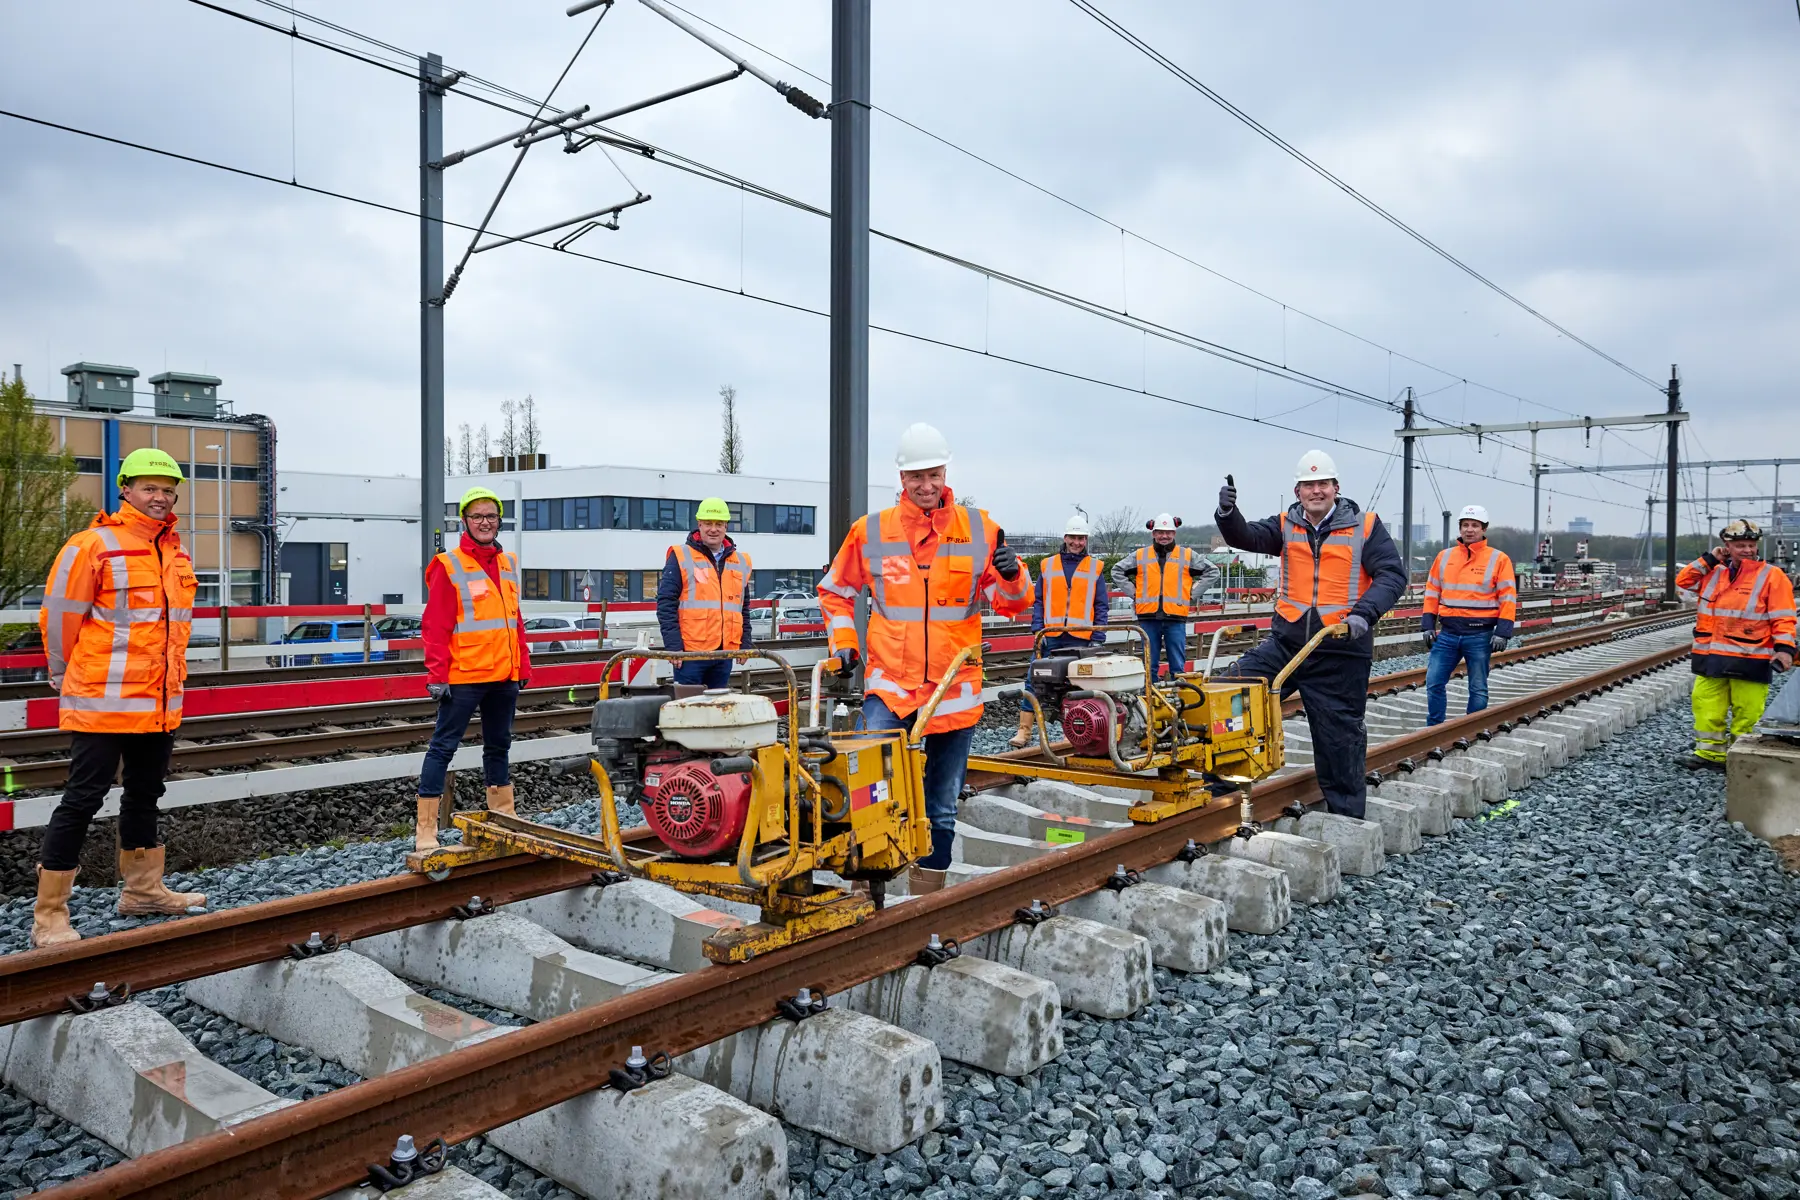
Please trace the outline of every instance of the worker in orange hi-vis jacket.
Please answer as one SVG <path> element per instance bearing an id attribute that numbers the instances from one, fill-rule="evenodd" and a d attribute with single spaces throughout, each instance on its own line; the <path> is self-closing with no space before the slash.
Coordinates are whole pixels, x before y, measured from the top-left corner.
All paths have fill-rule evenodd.
<path id="1" fill-rule="evenodd" d="M 59 693 L 59 727 L 71 733 L 70 764 L 65 789 L 48 822 L 40 851 L 31 943 L 42 948 L 80 939 L 70 922 L 68 905 L 86 833 L 123 764 L 123 785 L 118 822 L 120 873 L 125 881 L 116 908 L 121 915 L 176 915 L 205 903 L 204 894 L 173 892 L 163 884 L 165 851 L 158 838 L 158 806 L 182 709 L 188 643 L 197 583 L 191 558 L 178 539 L 174 511 L 183 477 L 179 464 L 163 450 L 139 449 L 126 456 L 116 480 L 122 502 L 116 513 L 101 513 L 57 553 L 38 618 L 52 685 Z"/>
<path id="2" fill-rule="evenodd" d="M 945 477 L 951 452 L 941 432 L 921 422 L 903 432 L 897 456 L 902 494 L 899 504 L 857 520 L 817 589 L 835 658 L 849 671 L 861 660 L 854 621 L 856 596 L 866 590 L 870 598 L 863 717 L 868 730 L 907 728 L 941 682 L 957 654 L 982 642 L 981 607 L 985 597 L 999 616 L 1019 616 L 1032 609 L 1033 582 L 989 513 L 957 504 Z M 977 652 L 958 671 L 923 732 L 926 750 L 925 799 L 932 830 L 932 850 L 909 874 L 910 894 L 940 890 L 950 863 L 956 813 L 975 727 L 982 716 L 982 665 Z"/>

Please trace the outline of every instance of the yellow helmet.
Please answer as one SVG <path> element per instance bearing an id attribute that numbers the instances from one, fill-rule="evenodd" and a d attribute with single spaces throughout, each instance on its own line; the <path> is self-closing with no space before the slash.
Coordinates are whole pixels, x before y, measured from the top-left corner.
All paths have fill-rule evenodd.
<path id="1" fill-rule="evenodd" d="M 129 453 L 122 462 L 116 480 L 118 486 L 124 486 L 129 479 L 141 476 L 156 476 L 173 478 L 179 483 L 184 481 L 184 476 L 178 463 L 164 450 L 152 448 L 140 448 Z"/>
<path id="2" fill-rule="evenodd" d="M 695 520 L 724 521 L 728 522 L 733 519 L 729 507 L 721 498 L 711 497 L 701 501 L 696 510 L 695 515 Z"/>
<path id="3" fill-rule="evenodd" d="M 479 500 L 489 500 L 494 502 L 499 510 L 504 514 L 504 506 L 497 494 L 490 489 L 480 486 L 474 486 L 465 491 L 459 502 L 458 509 L 459 518 L 465 513 L 468 506 Z"/>

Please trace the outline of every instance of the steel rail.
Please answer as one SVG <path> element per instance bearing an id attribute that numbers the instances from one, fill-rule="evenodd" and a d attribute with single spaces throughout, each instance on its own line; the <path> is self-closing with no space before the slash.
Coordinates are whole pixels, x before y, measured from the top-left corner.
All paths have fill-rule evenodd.
<path id="1" fill-rule="evenodd" d="M 64 1186 L 56 1194 L 77 1200 L 133 1196 L 169 1200 L 239 1200 L 243 1195 L 313 1198 L 356 1183 L 369 1162 L 381 1162 L 401 1133 L 455 1143 L 600 1087 L 635 1044 L 675 1056 L 774 1018 L 777 1002 L 804 986 L 832 994 L 911 963 L 933 933 L 962 941 L 1005 926 L 1035 899 L 1054 905 L 1100 888 L 1117 864 L 1140 870 L 1173 859 L 1190 839 L 1203 845 L 1230 837 L 1239 823 L 1235 795 L 1160 823 L 1123 829 L 877 913 L 860 927 L 817 938 L 740 966 L 717 966 L 513 1032 L 127 1162 Z M 1688 646 L 1660 650 L 1371 748 L 1370 768 L 1381 769 L 1599 691 L 1687 656 Z M 1260 821 L 1320 795 L 1310 767 L 1256 792 L 1253 815 Z"/>

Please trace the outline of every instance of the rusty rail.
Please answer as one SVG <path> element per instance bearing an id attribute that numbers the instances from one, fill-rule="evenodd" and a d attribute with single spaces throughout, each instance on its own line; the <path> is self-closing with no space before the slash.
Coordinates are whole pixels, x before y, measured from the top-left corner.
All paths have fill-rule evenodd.
<path id="1" fill-rule="evenodd" d="M 1191 839 L 1204 845 L 1230 836 L 1239 824 L 1236 796 L 1159 823 L 1120 830 L 880 912 L 860 927 L 815 939 L 741 966 L 717 966 L 538 1024 L 125 1163 L 66 1185 L 54 1194 L 76 1200 L 132 1196 L 173 1200 L 238 1200 L 245 1195 L 308 1199 L 357 1182 L 365 1163 L 381 1161 L 401 1133 L 455 1143 L 607 1084 L 609 1068 L 623 1061 L 633 1044 L 678 1055 L 773 1018 L 776 1002 L 805 986 L 833 993 L 909 964 L 932 933 L 962 940 L 1003 927 L 1034 899 L 1056 904 L 1099 888 L 1118 863 L 1138 870 L 1171 860 Z M 1687 656 L 1684 646 L 1656 651 L 1514 701 L 1371 747 L 1369 766 L 1379 770 L 1590 694 Z M 1319 799 L 1311 769 L 1269 783 L 1255 794 L 1255 818 L 1271 819 L 1287 806 Z"/>

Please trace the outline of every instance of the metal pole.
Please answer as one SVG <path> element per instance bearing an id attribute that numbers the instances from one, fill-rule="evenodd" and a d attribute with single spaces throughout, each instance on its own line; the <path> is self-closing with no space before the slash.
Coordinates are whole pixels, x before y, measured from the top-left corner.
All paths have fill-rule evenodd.
<path id="1" fill-rule="evenodd" d="M 229 605 L 231 599 L 228 556 L 228 543 L 224 457 L 225 443 L 223 438 L 217 447 L 216 459 L 218 507 L 218 546 L 219 550 L 220 606 Z M 230 636 L 228 629 L 221 623 L 221 644 Z"/>
<path id="2" fill-rule="evenodd" d="M 869 217 L 870 0 L 833 0 L 833 31 L 830 267 L 829 532 L 832 554 L 842 545 L 853 523 L 866 513 L 868 489 L 868 239 Z"/>
<path id="3" fill-rule="evenodd" d="M 1771 512 L 1771 534 L 1778 532 L 1780 528 L 1780 467 L 1778 463 L 1774 469 L 1774 482 Z"/>
<path id="4" fill-rule="evenodd" d="M 444 499 L 444 431 L 443 169 L 438 164 L 443 156 L 442 104 L 444 75 L 441 56 L 431 53 L 419 62 L 420 164 L 421 428 L 420 550 L 421 596 L 425 569 L 443 547 Z"/>
<path id="5" fill-rule="evenodd" d="M 1402 548 L 1403 560 L 1409 587 L 1412 577 L 1412 527 L 1411 516 L 1413 509 L 1414 438 L 1403 437 L 1403 499 Z M 1405 429 L 1413 429 L 1415 412 L 1413 394 L 1413 389 L 1408 387 L 1403 410 L 1403 424 Z"/>
<path id="6" fill-rule="evenodd" d="M 1533 499 L 1532 553 L 1536 554 L 1540 536 L 1540 494 L 1541 478 L 1537 453 L 1537 432 L 1534 428 L 1530 433 L 1531 447 L 1531 464 Z"/>
<path id="7" fill-rule="evenodd" d="M 1706 466 L 1705 471 L 1705 493 L 1704 510 L 1702 514 L 1702 527 L 1701 532 L 1704 541 L 1710 542 L 1712 525 L 1712 519 L 1710 489 L 1710 476 L 1711 466 Z"/>
<path id="8" fill-rule="evenodd" d="M 1678 514 L 1679 422 L 1670 422 L 1668 429 L 1668 462 L 1667 495 L 1664 600 L 1672 605 L 1676 600 L 1675 571 Z M 1680 412 L 1680 384 L 1678 367 L 1672 364 L 1668 388 L 1668 412 L 1673 413 Z"/>
<path id="9" fill-rule="evenodd" d="M 1448 510 L 1442 510 L 1442 526 L 1443 530 L 1442 537 L 1441 548 L 1448 548 L 1451 541 L 1451 512 Z"/>

